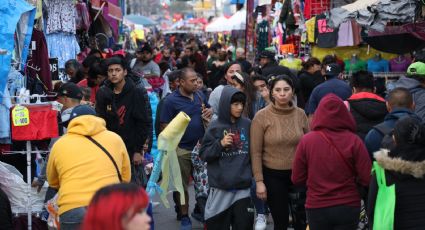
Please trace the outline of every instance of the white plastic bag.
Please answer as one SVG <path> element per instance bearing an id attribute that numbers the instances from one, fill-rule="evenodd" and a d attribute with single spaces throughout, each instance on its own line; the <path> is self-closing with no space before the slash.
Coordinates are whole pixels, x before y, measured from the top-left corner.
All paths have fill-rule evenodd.
<path id="1" fill-rule="evenodd" d="M 16 168 L 11 165 L 5 163 L 0 161 L 0 185 L 1 189 L 5 192 L 9 199 L 11 204 L 12 212 L 15 213 L 27 213 L 28 191 L 28 185 L 23 179 L 23 177 Z M 44 205 L 44 200 L 47 189 L 46 183 L 38 194 L 36 188 L 31 188 L 31 212 L 41 212 Z"/>

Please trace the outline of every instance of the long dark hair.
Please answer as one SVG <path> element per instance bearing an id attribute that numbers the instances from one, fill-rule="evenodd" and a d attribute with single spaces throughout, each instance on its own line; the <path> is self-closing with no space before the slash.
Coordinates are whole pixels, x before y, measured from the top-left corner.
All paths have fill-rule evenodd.
<path id="1" fill-rule="evenodd" d="M 256 101 L 256 90 L 251 79 L 249 75 L 243 72 L 242 73 L 238 73 L 242 78 L 242 80 L 240 79 L 235 75 L 231 78 L 237 82 L 241 85 L 243 86 L 243 92 L 246 96 L 246 106 L 247 116 L 252 119 L 254 116 L 253 105 Z"/>

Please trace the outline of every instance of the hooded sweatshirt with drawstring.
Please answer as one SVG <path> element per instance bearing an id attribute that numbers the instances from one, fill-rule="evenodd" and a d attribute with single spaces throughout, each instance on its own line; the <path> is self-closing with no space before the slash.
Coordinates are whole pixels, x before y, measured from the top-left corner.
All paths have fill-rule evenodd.
<path id="1" fill-rule="evenodd" d="M 97 146 L 85 136 L 89 136 L 98 142 L 111 154 L 117 165 L 124 182 L 129 182 L 131 177 L 130 162 L 125 146 L 121 138 L 116 134 L 110 131 L 106 130 L 106 125 L 103 119 L 90 115 L 83 115 L 72 120 L 68 126 L 67 133 L 60 138 L 53 146 L 49 158 L 47 165 L 47 177 L 49 185 L 53 188 L 58 189 L 58 197 L 59 215 L 72 209 L 88 206 L 91 199 L 97 190 L 107 185 L 119 183 L 119 178 L 116 170 L 110 158 Z"/>
<path id="2" fill-rule="evenodd" d="M 370 178 L 371 166 L 371 162 L 367 150 L 362 141 L 356 134 L 356 125 L 352 116 L 340 98 L 334 94 L 329 94 L 321 100 L 312 122 L 312 131 L 303 136 L 298 146 L 293 164 L 292 180 L 295 185 L 307 185 L 307 197 L 305 207 L 309 209 L 331 207 L 341 205 L 360 207 L 360 195 L 358 191 L 356 182 L 363 186 L 368 186 Z M 338 149 L 340 153 L 330 144 L 323 138 L 323 133 L 333 145 Z"/>
<path id="3" fill-rule="evenodd" d="M 243 117 L 238 118 L 233 124 L 231 120 L 231 99 L 233 95 L 241 92 L 231 86 L 224 86 L 220 101 L 220 108 L 218 118 L 212 122 L 208 128 L 202 141 L 202 145 L 199 152 L 201 159 L 207 163 L 208 179 L 211 189 L 205 212 L 205 218 L 206 220 L 224 211 L 237 201 L 250 196 L 250 188 L 252 180 L 252 176 L 249 147 L 250 129 L 250 120 Z M 220 143 L 226 132 L 234 134 L 232 147 L 227 148 L 223 147 Z"/>

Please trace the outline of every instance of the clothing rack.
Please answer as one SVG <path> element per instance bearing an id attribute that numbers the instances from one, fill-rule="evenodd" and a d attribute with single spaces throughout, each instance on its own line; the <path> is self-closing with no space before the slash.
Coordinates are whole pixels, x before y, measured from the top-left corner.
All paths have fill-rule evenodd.
<path id="1" fill-rule="evenodd" d="M 393 79 L 397 79 L 401 77 L 406 75 L 406 73 L 404 72 L 377 72 L 373 73 L 374 78 L 378 78 Z M 346 72 L 343 74 L 343 78 L 346 79 L 350 79 L 352 75 L 352 73 Z"/>
<path id="2" fill-rule="evenodd" d="M 27 212 L 28 230 L 32 230 L 32 211 L 31 192 L 32 186 L 31 188 L 32 183 L 31 178 L 32 177 L 31 172 L 31 154 L 45 154 L 49 152 L 49 151 L 32 150 L 31 140 L 27 140 L 26 143 L 26 150 L 22 151 L 6 151 L 2 153 L 5 154 L 26 154 L 27 168 L 27 199 L 28 197 L 27 206 Z M 46 103 L 42 103 L 40 99 L 44 97 L 52 97 L 49 95 L 41 95 L 35 94 L 33 95 L 32 95 L 9 96 L 11 98 L 20 98 L 26 100 L 28 100 L 32 98 L 37 98 L 37 102 L 35 103 L 29 103 L 23 104 L 25 103 L 16 104 L 15 102 L 15 105 L 42 105 Z"/>
<path id="3" fill-rule="evenodd" d="M 31 163 L 32 165 L 31 158 L 31 154 L 36 153 L 45 154 L 49 152 L 47 151 L 40 151 L 38 150 L 32 151 L 31 141 L 26 141 L 26 150 L 24 151 L 6 151 L 2 153 L 5 154 L 26 154 L 27 168 L 27 200 L 27 212 L 28 230 L 32 230 L 32 210 L 31 193 L 32 186 L 31 176 L 32 178 L 31 171 Z"/>

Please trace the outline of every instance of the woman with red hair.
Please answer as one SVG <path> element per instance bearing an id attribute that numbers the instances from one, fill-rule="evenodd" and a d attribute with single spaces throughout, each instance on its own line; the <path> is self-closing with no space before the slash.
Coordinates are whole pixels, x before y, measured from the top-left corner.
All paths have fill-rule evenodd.
<path id="1" fill-rule="evenodd" d="M 101 230 L 105 229 L 116 230 L 149 230 L 151 219 L 146 212 L 146 208 L 148 207 L 149 201 L 148 197 L 144 189 L 134 184 L 114 184 L 103 188 L 96 192 L 88 208 L 83 225 L 82 230 Z"/>

